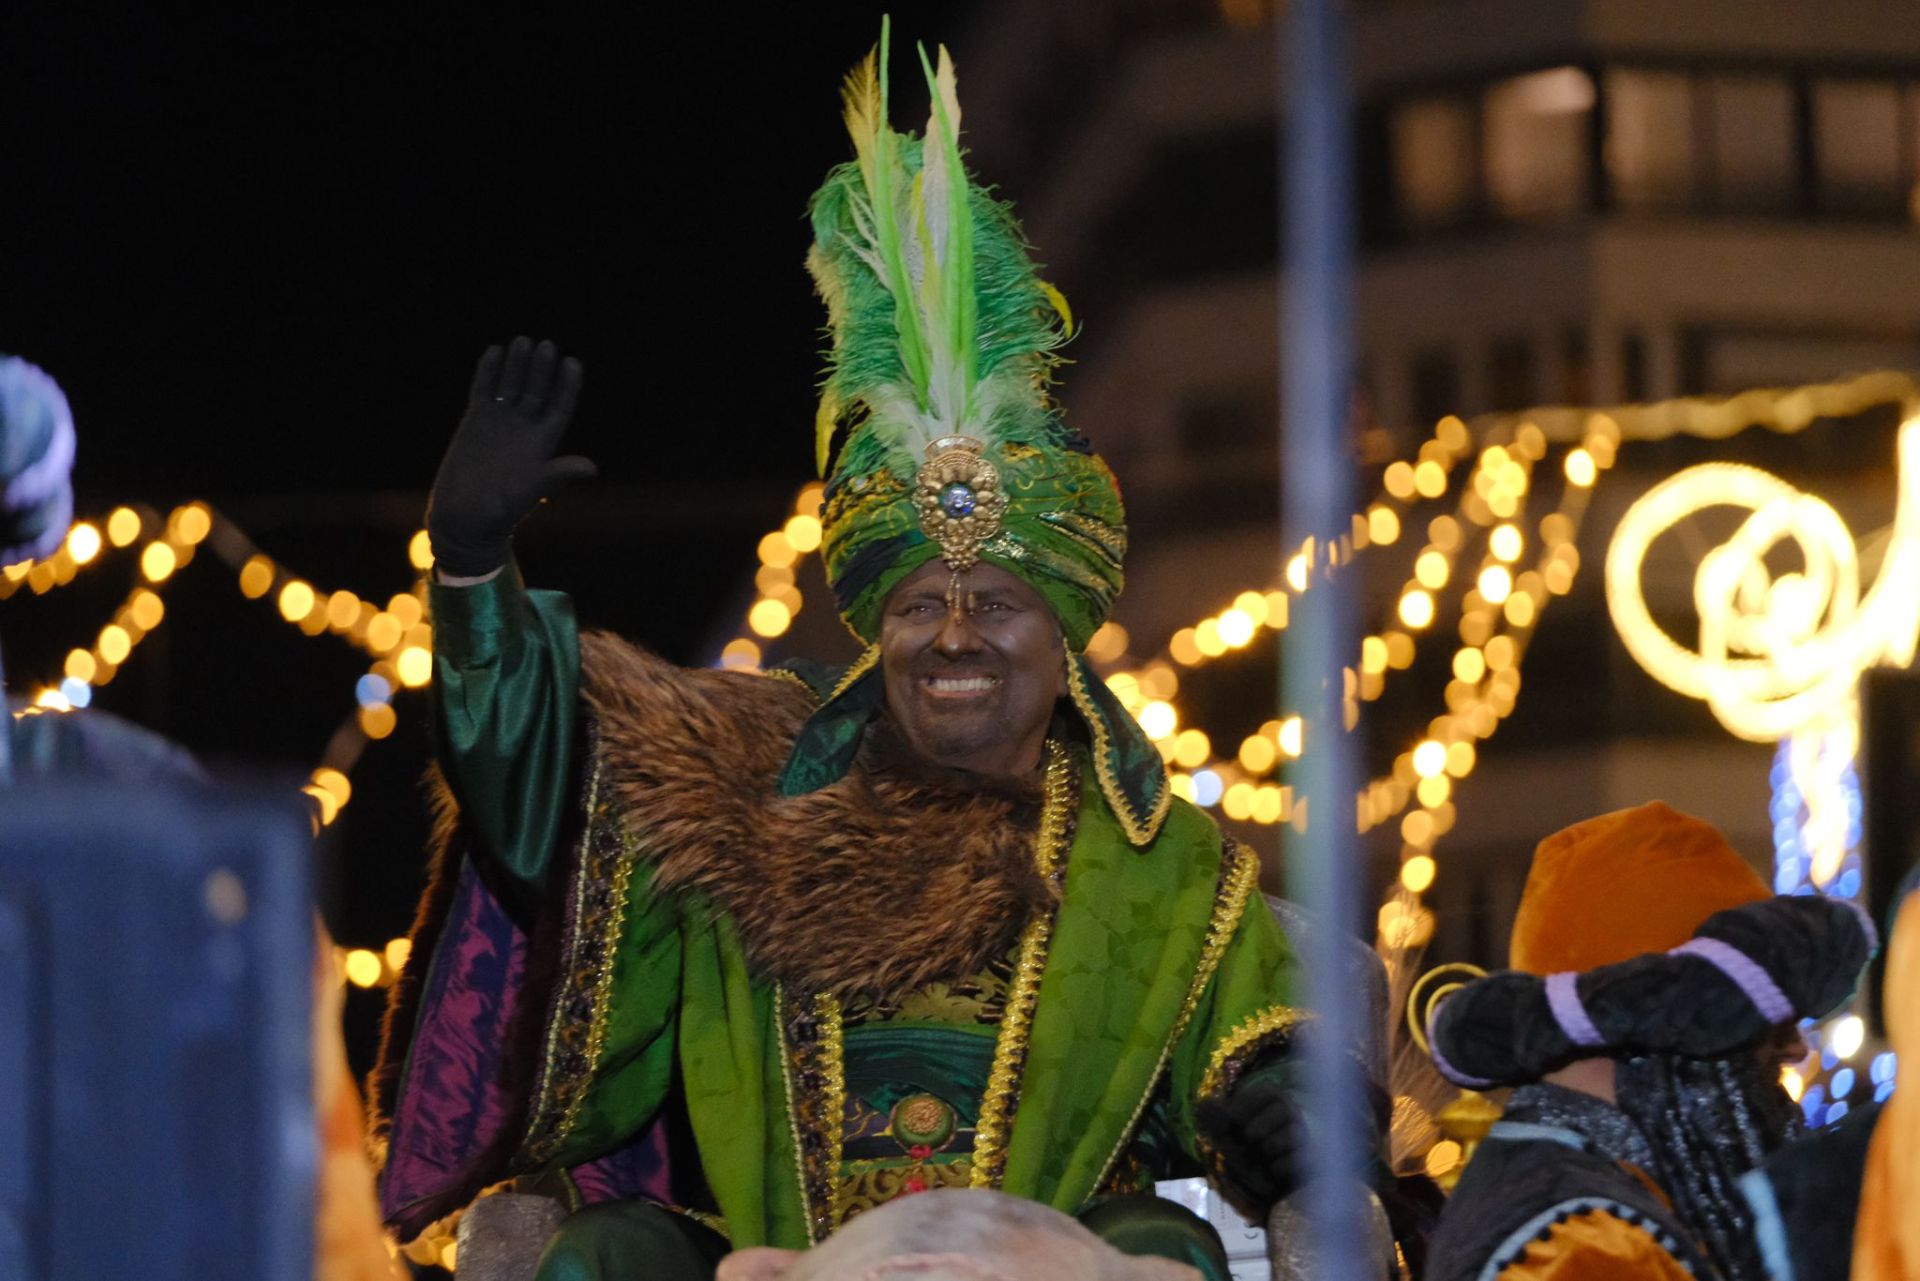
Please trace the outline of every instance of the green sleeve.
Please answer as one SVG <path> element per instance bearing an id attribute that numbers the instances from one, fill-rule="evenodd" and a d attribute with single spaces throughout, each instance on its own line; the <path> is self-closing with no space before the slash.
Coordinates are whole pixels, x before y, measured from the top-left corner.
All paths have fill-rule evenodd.
<path id="1" fill-rule="evenodd" d="M 574 728 L 580 675 L 578 634 L 570 600 L 560 592 L 526 590 L 512 562 L 487 583 L 456 588 L 436 583 L 429 589 L 435 652 L 435 697 L 439 760 L 470 832 L 486 857 L 532 893 L 540 893 L 550 857 L 574 799 L 570 793 Z"/>
<path id="2" fill-rule="evenodd" d="M 1221 960 L 1186 1031 L 1175 1047 L 1170 1070 L 1176 1132 L 1190 1153 L 1206 1161 L 1208 1156 L 1196 1138 L 1192 1110 L 1204 1098 L 1226 1096 L 1256 1062 L 1287 1046 L 1307 1014 L 1299 1005 L 1304 983 L 1295 952 L 1257 890 L 1250 894 Z"/>

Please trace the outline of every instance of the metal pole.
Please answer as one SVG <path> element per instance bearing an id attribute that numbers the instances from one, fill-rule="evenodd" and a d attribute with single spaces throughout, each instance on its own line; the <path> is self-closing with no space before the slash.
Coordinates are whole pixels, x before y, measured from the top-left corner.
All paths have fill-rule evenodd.
<path id="1" fill-rule="evenodd" d="M 1349 1119 L 1362 1112 L 1361 1080 L 1349 1048 L 1362 1043 L 1365 997 L 1345 980 L 1358 896 L 1354 745 L 1343 724 L 1343 668 L 1358 662 L 1357 616 L 1350 568 L 1333 563 L 1353 512 L 1353 453 L 1348 424 L 1351 389 L 1351 166 L 1346 75 L 1345 5 L 1339 0 L 1290 0 L 1286 22 L 1274 24 L 1280 41 L 1284 255 L 1281 308 L 1283 562 L 1314 538 L 1310 589 L 1300 598 L 1282 650 L 1282 706 L 1303 718 L 1303 754 L 1291 769 L 1295 822 L 1285 833 L 1288 890 L 1321 924 L 1307 939 L 1308 1004 L 1318 1015 L 1317 1034 L 1307 1037 L 1307 1121 L 1312 1140 L 1304 1188 L 1315 1277 L 1332 1281 L 1361 1281 L 1372 1214 L 1361 1185 L 1367 1167 Z"/>

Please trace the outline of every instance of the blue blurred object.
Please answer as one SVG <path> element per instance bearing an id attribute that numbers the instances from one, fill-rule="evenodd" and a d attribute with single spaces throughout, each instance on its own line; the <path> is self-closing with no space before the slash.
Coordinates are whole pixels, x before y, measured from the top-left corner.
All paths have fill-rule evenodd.
<path id="1" fill-rule="evenodd" d="M 0 1277 L 10 1281 L 213 1281 L 310 1276 L 316 1151 L 309 1057 L 312 948 L 307 819 L 284 798 L 191 789 L 48 785 L 6 792 L 0 807 Z"/>

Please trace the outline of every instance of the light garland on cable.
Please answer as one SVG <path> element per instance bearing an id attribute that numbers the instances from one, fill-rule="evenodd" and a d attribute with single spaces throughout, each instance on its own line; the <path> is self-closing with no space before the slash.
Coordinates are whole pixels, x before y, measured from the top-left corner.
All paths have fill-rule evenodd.
<path id="1" fill-rule="evenodd" d="M 393 595 L 383 609 L 347 590 L 323 591 L 277 564 L 257 548 L 243 531 L 206 503 L 195 501 L 174 508 L 164 519 L 146 506 L 119 506 L 98 526 L 85 520 L 74 523 L 59 549 L 43 559 L 0 568 L 0 600 L 25 587 L 39 595 L 72 582 L 82 569 L 101 563 L 107 551 L 129 549 L 139 542 L 137 583 L 91 646 L 74 648 L 65 658 L 62 679 L 40 690 L 20 716 L 88 707 L 95 689 L 106 684 L 167 615 L 161 592 L 205 544 L 236 573 L 239 590 L 247 599 L 271 599 L 281 617 L 310 637 L 333 633 L 375 659 L 355 684 L 355 713 L 332 737 L 323 758 L 301 790 L 314 801 L 316 826 L 331 825 L 352 795 L 347 776 L 368 741 L 390 736 L 398 721 L 392 701 L 397 690 L 424 688 L 432 677 L 432 631 L 425 617 L 424 574 L 433 562 L 424 530 L 412 535 L 407 553 L 418 575 L 411 591 Z"/>

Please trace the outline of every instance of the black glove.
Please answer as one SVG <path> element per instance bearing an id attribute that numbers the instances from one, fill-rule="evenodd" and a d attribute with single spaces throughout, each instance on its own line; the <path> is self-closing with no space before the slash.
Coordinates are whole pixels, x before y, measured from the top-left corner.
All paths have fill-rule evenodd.
<path id="1" fill-rule="evenodd" d="M 490 346 L 478 363 L 466 411 L 440 464 L 429 503 L 426 523 L 437 567 L 454 576 L 480 576 L 506 564 L 512 530 L 539 502 L 571 481 L 595 476 L 595 464 L 582 456 L 552 456 L 571 419 L 581 387 L 582 367 L 574 358 L 560 360 L 554 344 L 542 341 L 537 348 L 523 335 L 505 349 Z"/>
<path id="2" fill-rule="evenodd" d="M 1307 1129 L 1289 1090 L 1279 1082 L 1252 1077 L 1244 1080 L 1226 1099 L 1208 1099 L 1196 1107 L 1195 1125 L 1217 1154 L 1228 1194 L 1243 1212 L 1252 1210 L 1260 1223 L 1272 1206 L 1297 1188 L 1307 1147 Z"/>

